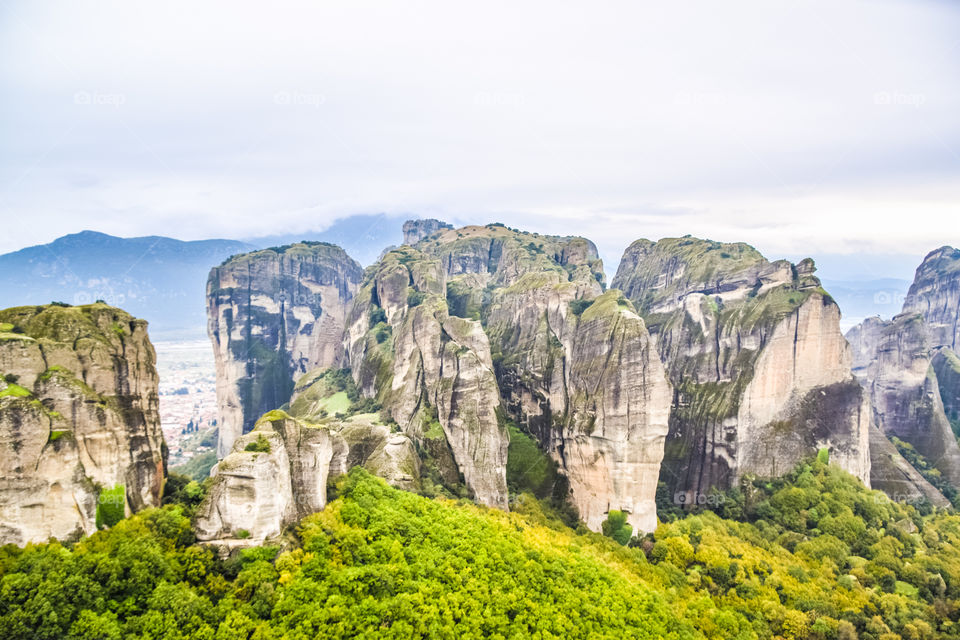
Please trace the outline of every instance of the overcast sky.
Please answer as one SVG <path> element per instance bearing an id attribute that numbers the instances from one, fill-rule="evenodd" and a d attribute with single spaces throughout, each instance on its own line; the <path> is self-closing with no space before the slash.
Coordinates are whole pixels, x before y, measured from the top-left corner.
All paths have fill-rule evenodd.
<path id="1" fill-rule="evenodd" d="M 960 2 L 813 2 L 409 2 L 83 2 L 2 2 L 0 13 L 0 253 L 87 228 L 124 236 L 160 234 L 186 239 L 252 236 L 323 229 L 336 218 L 358 213 L 434 216 L 457 222 L 500 222 L 544 232 L 586 235 L 617 256 L 630 239 L 685 234 L 750 242 L 772 256 L 823 253 L 922 254 L 936 246 L 960 242 Z"/>

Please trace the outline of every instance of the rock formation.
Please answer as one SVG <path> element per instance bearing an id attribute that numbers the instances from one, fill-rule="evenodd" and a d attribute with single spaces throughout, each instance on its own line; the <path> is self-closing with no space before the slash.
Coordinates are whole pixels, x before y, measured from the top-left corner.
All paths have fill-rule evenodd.
<path id="1" fill-rule="evenodd" d="M 163 487 L 165 449 L 158 416 L 158 384 L 154 350 L 147 336 L 146 321 L 138 320 L 121 310 L 99 303 L 76 308 L 57 305 L 21 307 L 0 311 L 0 527 L 0 544 L 42 541 L 51 536 L 64 539 L 79 533 L 90 534 L 97 529 L 98 509 L 108 508 L 122 514 L 159 504 Z"/>
<path id="2" fill-rule="evenodd" d="M 712 487 L 730 487 L 743 475 L 776 476 L 792 468 L 800 459 L 827 447 L 831 460 L 868 484 L 870 471 L 869 441 L 870 414 L 868 400 L 851 373 L 852 354 L 839 328 L 840 309 L 820 286 L 812 259 L 793 265 L 786 261 L 769 262 L 749 245 L 721 243 L 687 237 L 659 241 L 637 240 L 626 250 L 613 283 L 633 301 L 646 322 L 675 389 L 661 477 L 679 502 L 701 502 Z"/>
<path id="3" fill-rule="evenodd" d="M 281 406 L 289 400 L 296 379 L 313 368 L 333 366 L 341 357 L 345 316 L 362 276 L 361 267 L 337 246 L 317 242 L 307 242 L 235 256 L 210 272 L 207 288 L 208 330 L 214 348 L 217 373 L 217 392 L 220 421 L 218 453 L 222 458 L 230 452 L 234 441 L 243 433 L 250 431 L 262 413 Z"/>
<path id="4" fill-rule="evenodd" d="M 411 350 L 406 336 L 415 335 L 419 348 L 425 335 L 444 334 L 474 350 L 483 364 L 483 384 L 472 386 L 489 399 L 476 406 L 496 407 L 498 394 L 503 401 L 502 412 L 535 438 L 558 463 L 570 486 L 572 500 L 589 526 L 598 530 L 609 509 L 626 510 L 630 524 L 644 532 L 656 527 L 654 500 L 671 394 L 660 361 L 650 346 L 647 329 L 630 304 L 616 292 L 603 293 L 603 270 L 594 245 L 583 238 L 546 236 L 516 231 L 499 224 L 441 230 L 422 239 L 415 247 L 379 265 L 367 310 L 356 314 L 357 325 L 351 328 L 350 364 L 365 394 L 383 388 L 392 371 L 391 390 L 402 390 L 398 398 L 417 397 L 418 366 L 429 372 L 437 369 L 422 352 L 435 353 L 441 345 Z M 447 431 L 447 406 L 463 406 L 458 402 L 432 402 L 428 375 L 426 409 L 435 405 L 459 467 L 455 429 Z M 417 409 L 402 399 L 396 419 L 402 426 Z M 389 355 L 396 351 L 397 358 L 425 364 L 391 370 Z M 368 319 L 381 308 L 384 323 L 378 330 Z M 505 455 L 486 447 L 487 460 L 505 461 Z M 403 310 L 405 302 L 420 300 L 425 310 Z M 485 433 L 493 433 L 494 415 L 487 415 Z M 413 332 L 399 318 L 414 316 Z M 391 396 L 379 393 L 385 407 L 394 404 Z M 384 335 L 384 345 L 378 348 L 371 335 Z M 468 342 L 456 337 L 467 332 L 476 337 Z M 412 420 L 423 425 L 431 413 Z M 505 434 L 499 437 L 500 447 L 505 447 Z"/>
<path id="5" fill-rule="evenodd" d="M 209 492 L 198 512 L 196 523 L 197 536 L 202 541 L 235 546 L 257 544 L 279 535 L 285 527 L 310 514 L 322 510 L 326 504 L 328 484 L 355 466 L 363 466 L 398 487 L 411 490 L 419 488 L 419 459 L 410 439 L 380 422 L 376 414 L 356 414 L 342 419 L 329 416 L 325 407 L 337 406 L 345 392 L 338 392 L 325 385 L 323 378 L 333 370 L 313 371 L 301 378 L 289 412 L 276 409 L 264 415 L 252 431 L 240 437 L 234 444 L 232 452 L 217 464 L 212 471 L 213 481 Z"/>
<path id="6" fill-rule="evenodd" d="M 505 509 L 508 500 L 505 475 L 508 435 L 495 414 L 500 401 L 487 338 L 479 321 L 450 315 L 445 295 L 445 275 L 438 262 L 407 246 L 391 252 L 371 269 L 372 273 L 357 297 L 350 318 L 347 357 L 357 386 L 367 397 L 375 397 L 399 428 L 443 459 L 451 457 L 459 474 L 477 502 Z"/>
<path id="7" fill-rule="evenodd" d="M 955 427 L 960 391 L 960 362 L 953 348 L 957 341 L 960 312 L 960 252 L 947 246 L 930 253 L 918 268 L 902 313 L 889 322 L 870 317 L 847 333 L 855 352 L 855 371 L 871 395 L 875 421 L 884 434 L 910 446 L 922 458 L 914 461 L 925 472 L 928 467 L 936 470 L 938 475 L 930 476 L 935 482 L 944 481 L 937 487 L 952 496 L 960 486 L 960 449 L 957 445 Z M 945 500 L 942 495 L 931 496 L 924 490 L 933 503 L 942 504 Z"/>
<path id="8" fill-rule="evenodd" d="M 945 246 L 928 254 L 918 268 L 904 304 L 903 312 L 917 313 L 923 316 L 929 328 L 932 348 L 947 347 L 956 352 L 960 349 L 960 250 Z"/>
<path id="9" fill-rule="evenodd" d="M 445 222 L 434 219 L 418 219 L 414 220 L 409 220 L 404 223 L 402 229 L 405 245 L 413 245 L 425 238 L 434 234 L 443 229 L 452 229 L 451 225 Z"/>

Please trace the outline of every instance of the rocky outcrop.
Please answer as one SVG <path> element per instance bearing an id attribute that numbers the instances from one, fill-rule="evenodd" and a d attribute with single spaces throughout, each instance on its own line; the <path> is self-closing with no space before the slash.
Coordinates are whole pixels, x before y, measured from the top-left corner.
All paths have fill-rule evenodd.
<path id="1" fill-rule="evenodd" d="M 669 408 L 672 394 L 657 353 L 643 321 L 617 290 L 611 290 L 596 298 L 575 321 L 576 327 L 569 342 L 569 355 L 564 347 L 562 388 L 568 402 L 557 406 L 558 423 L 551 443 L 569 479 L 574 500 L 583 521 L 594 530 L 599 528 L 611 509 L 627 513 L 629 523 L 639 531 L 652 531 L 657 525 L 655 497 L 668 424 Z"/>
<path id="2" fill-rule="evenodd" d="M 480 326 L 488 338 L 494 379 L 482 385 L 492 399 L 498 387 L 504 414 L 528 433 L 558 462 L 560 471 L 569 480 L 570 498 L 590 527 L 598 530 L 610 509 L 627 511 L 629 522 L 640 531 L 650 531 L 656 524 L 654 500 L 671 393 L 662 366 L 651 347 L 644 323 L 617 291 L 603 294 L 603 270 L 595 246 L 584 238 L 551 236 L 522 232 L 499 225 L 442 230 L 418 243 L 419 257 L 405 259 L 414 281 L 417 269 L 431 273 L 430 282 L 444 282 L 447 317 L 481 337 Z M 397 295 L 390 296 L 378 289 L 378 303 L 392 326 Z M 378 367 L 368 366 L 357 382 L 367 386 Z M 371 354 L 371 341 L 354 343 Z M 396 356 L 408 354 L 401 338 Z M 412 397 L 408 389 L 401 397 Z"/>
<path id="3" fill-rule="evenodd" d="M 918 268 L 904 304 L 903 312 L 923 315 L 929 330 L 932 348 L 947 347 L 956 352 L 960 349 L 960 250 L 945 246 L 928 254 Z"/>
<path id="4" fill-rule="evenodd" d="M 918 504 L 925 502 L 940 508 L 948 508 L 952 504 L 938 489 L 931 484 L 901 455 L 897 449 L 878 427 L 870 426 L 871 487 L 884 492 L 894 501 L 905 503 Z"/>
<path id="5" fill-rule="evenodd" d="M 232 546 L 246 546 L 279 536 L 285 527 L 312 513 L 322 510 L 326 506 L 328 483 L 345 474 L 351 468 L 361 465 L 399 488 L 416 489 L 419 476 L 419 460 L 410 439 L 379 422 L 374 415 L 359 415 L 340 420 L 314 423 L 292 416 L 282 411 L 274 411 L 265 415 L 252 431 L 237 440 L 231 453 L 212 469 L 212 485 L 198 512 L 195 529 L 199 540 Z"/>
<path id="6" fill-rule="evenodd" d="M 638 240 L 626 250 L 613 284 L 634 302 L 648 326 L 674 388 L 661 480 L 681 504 L 702 501 L 712 487 L 730 487 L 743 475 L 776 476 L 790 469 L 801 459 L 826 447 L 833 461 L 868 484 L 870 473 L 868 400 L 851 374 L 852 354 L 839 328 L 840 313 L 836 304 L 820 286 L 812 259 L 793 265 L 786 261 L 769 262 L 749 245 L 720 243 L 686 237 L 654 241 Z"/>
<path id="7" fill-rule="evenodd" d="M 922 316 L 906 311 L 887 323 L 878 319 L 869 319 L 849 332 L 850 341 L 857 349 L 857 372 L 871 395 L 875 421 L 884 434 L 910 444 L 954 487 L 960 486 L 960 450 L 945 412 L 935 369 L 932 362 L 933 356 L 930 331 Z"/>
<path id="8" fill-rule="evenodd" d="M 56 305 L 12 308 L 0 312 L 0 533 L 0 544 L 42 541 L 52 536 L 60 539 L 95 532 L 100 509 L 122 514 L 159 504 L 164 480 L 165 449 L 158 416 L 158 384 L 154 350 L 147 336 L 146 321 L 138 320 L 121 310 L 100 303 L 78 307 Z"/>
<path id="9" fill-rule="evenodd" d="M 220 421 L 218 452 L 221 458 L 229 453 L 235 440 L 242 434 L 251 430 L 259 416 L 286 403 L 290 398 L 296 378 L 315 368 L 333 366 L 342 356 L 344 320 L 362 276 L 361 267 L 337 246 L 317 242 L 306 242 L 233 257 L 210 272 L 207 289 L 208 331 L 213 344 L 217 371 L 217 392 Z"/>
<path id="10" fill-rule="evenodd" d="M 960 487 L 960 450 L 955 439 L 960 427 L 960 362 L 955 352 L 960 324 L 960 251 L 949 247 L 943 247 L 928 254 L 918 268 L 901 314 L 890 321 L 870 317 L 847 333 L 855 352 L 855 370 L 865 387 L 871 391 L 874 419 L 884 434 L 895 440 L 922 473 L 926 474 L 939 489 L 952 496 Z M 940 496 L 941 500 L 930 499 L 937 505 L 946 500 Z"/>
<path id="11" fill-rule="evenodd" d="M 442 458 L 451 457 L 467 488 L 479 503 L 505 508 L 508 500 L 505 475 L 508 434 L 498 419 L 499 395 L 486 334 L 478 321 L 450 315 L 445 297 L 445 275 L 439 263 L 413 248 L 404 247 L 388 254 L 374 267 L 351 312 L 347 356 L 357 386 L 367 397 L 375 397 L 399 428 L 423 446 L 435 450 Z"/>
<path id="12" fill-rule="evenodd" d="M 404 223 L 402 228 L 404 244 L 409 245 L 415 245 L 421 240 L 430 236 L 444 229 L 452 229 L 452 225 L 436 219 L 418 219 L 416 220 L 409 220 Z"/>
<path id="13" fill-rule="evenodd" d="M 945 414 L 949 421 L 955 434 L 960 434 L 960 357 L 951 349 L 942 347 L 936 350 L 931 363 L 933 367 L 937 380 Z"/>

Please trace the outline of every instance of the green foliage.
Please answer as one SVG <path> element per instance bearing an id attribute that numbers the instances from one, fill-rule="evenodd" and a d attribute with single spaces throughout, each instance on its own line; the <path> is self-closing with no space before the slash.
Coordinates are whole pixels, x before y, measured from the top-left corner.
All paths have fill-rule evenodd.
<path id="1" fill-rule="evenodd" d="M 5 397 L 29 397 L 33 394 L 27 389 L 14 383 L 6 383 L 4 386 L 0 387 L 0 398 Z"/>
<path id="2" fill-rule="evenodd" d="M 901 440 L 894 436 L 891 441 L 900 453 L 922 476 L 942 493 L 955 507 L 960 506 L 960 496 L 955 487 L 949 483 L 933 465 L 909 443 Z"/>
<path id="3" fill-rule="evenodd" d="M 631 539 L 624 513 L 611 511 L 603 527 L 608 536 L 567 528 L 529 494 L 514 497 L 510 513 L 446 499 L 429 499 L 395 489 L 357 467 L 338 483 L 337 497 L 326 509 L 303 520 L 282 553 L 277 547 L 249 548 L 222 562 L 211 549 L 195 545 L 183 503 L 143 511 L 67 548 L 56 542 L 0 549 L 0 638 L 339 638 L 343 637 L 662 638 L 877 640 L 950 638 L 960 636 L 960 515 L 949 511 L 920 515 L 912 505 L 895 503 L 838 469 L 813 458 L 779 480 L 746 479 L 728 497 L 739 519 L 724 519 L 714 512 L 686 513 L 641 539 Z M 196 500 L 197 483 L 176 477 L 177 493 Z"/>
<path id="4" fill-rule="evenodd" d="M 387 323 L 387 317 L 385 311 L 381 307 L 377 306 L 371 306 L 369 313 L 369 321 L 371 326 L 374 326 L 380 323 Z"/>
<path id="5" fill-rule="evenodd" d="M 113 527 L 123 519 L 125 515 L 125 486 L 121 483 L 110 489 L 101 490 L 98 499 L 96 513 L 96 525 L 98 528 L 109 527 Z"/>
<path id="6" fill-rule="evenodd" d="M 569 304 L 571 312 L 576 316 L 580 316 L 584 311 L 588 307 L 593 304 L 594 300 L 592 299 L 578 299 L 570 302 Z"/>
<path id="7" fill-rule="evenodd" d="M 196 509 L 204 499 L 209 482 L 199 482 L 187 476 L 176 473 L 170 473 L 165 481 L 162 501 L 163 505 L 180 505 L 186 515 L 192 516 Z"/>
<path id="8" fill-rule="evenodd" d="M 407 303 L 409 307 L 416 307 L 422 303 L 426 296 L 423 292 L 412 289 L 408 292 L 407 299 Z"/>
<path id="9" fill-rule="evenodd" d="M 633 532 L 632 526 L 627 523 L 627 517 L 624 512 L 617 510 L 610 510 L 607 518 L 601 525 L 603 535 L 613 539 L 618 543 L 625 546 L 631 539 Z"/>
<path id="10" fill-rule="evenodd" d="M 251 452 L 271 453 L 271 446 L 269 441 L 263 434 L 259 434 L 256 440 L 248 443 L 244 448 L 244 451 Z"/>
<path id="11" fill-rule="evenodd" d="M 506 471 L 508 487 L 512 493 L 521 493 L 528 491 L 542 499 L 550 497 L 558 475 L 556 463 L 541 451 L 539 447 L 532 437 L 519 429 L 514 423 L 510 422 L 508 426 L 510 441 L 508 449 L 507 467 Z"/>
<path id="12" fill-rule="evenodd" d="M 179 474 L 200 482 L 209 477 L 210 471 L 217 461 L 217 456 L 216 451 L 210 451 L 195 456 L 185 463 L 171 468 L 172 472 Z"/>

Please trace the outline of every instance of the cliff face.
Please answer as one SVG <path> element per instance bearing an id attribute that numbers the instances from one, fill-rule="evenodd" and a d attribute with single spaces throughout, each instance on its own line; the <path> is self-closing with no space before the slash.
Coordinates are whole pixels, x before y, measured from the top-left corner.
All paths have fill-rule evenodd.
<path id="1" fill-rule="evenodd" d="M 516 231 L 497 224 L 442 231 L 421 241 L 415 249 L 437 262 L 444 278 L 448 313 L 477 320 L 489 338 L 493 369 L 505 417 L 513 420 L 559 463 L 559 470 L 569 480 L 572 501 L 589 527 L 598 530 L 610 509 L 627 511 L 629 522 L 641 532 L 656 527 L 654 500 L 671 393 L 660 362 L 651 347 L 645 324 L 617 291 L 603 294 L 603 270 L 594 245 L 584 238 L 546 236 Z"/>
<path id="2" fill-rule="evenodd" d="M 741 475 L 775 476 L 789 469 L 800 459 L 827 447 L 833 461 L 869 484 L 869 412 L 866 397 L 851 374 L 852 354 L 839 328 L 840 313 L 836 304 L 821 288 L 811 259 L 795 265 L 785 261 L 769 262 L 749 245 L 719 243 L 687 237 L 653 242 L 639 239 L 626 250 L 613 284 L 631 298 L 645 320 L 675 389 L 661 477 L 680 502 L 700 501 L 712 487 L 731 487 Z"/>
<path id="3" fill-rule="evenodd" d="M 312 513 L 322 510 L 326 506 L 328 484 L 355 466 L 362 466 L 400 488 L 414 490 L 419 488 L 419 458 L 411 440 L 382 423 L 376 414 L 356 414 L 340 418 L 329 416 L 327 408 L 348 408 L 340 404 L 344 394 L 325 385 L 323 378 L 330 370 L 311 372 L 300 379 L 289 413 L 277 409 L 264 415 L 252 431 L 240 437 L 234 444 L 233 451 L 214 467 L 212 485 L 197 514 L 196 527 L 198 540 L 233 546 L 257 544 L 280 535 L 285 527 Z"/>
<path id="4" fill-rule="evenodd" d="M 945 246 L 928 254 L 916 271 L 914 282 L 911 286 L 903 308 L 903 313 L 915 313 L 923 316 L 929 328 L 931 344 L 933 348 L 945 346 L 956 352 L 960 349 L 960 250 Z"/>
<path id="5" fill-rule="evenodd" d="M 508 499 L 505 474 L 508 434 L 495 415 L 500 403 L 487 337 L 478 321 L 450 315 L 445 295 L 445 274 L 438 263 L 414 248 L 404 247 L 388 253 L 371 271 L 350 315 L 348 359 L 357 386 L 369 397 L 375 397 L 399 428 L 442 459 L 451 457 L 476 501 L 505 509 Z"/>
<path id="6" fill-rule="evenodd" d="M 955 487 L 960 486 L 960 451 L 945 412 L 933 360 L 930 330 L 920 315 L 906 312 L 887 322 L 872 319 L 850 331 L 851 342 L 859 349 L 858 362 L 862 365 L 856 370 L 871 393 L 874 416 L 877 424 L 888 437 L 895 437 L 910 444 Z"/>
<path id="7" fill-rule="evenodd" d="M 217 371 L 217 391 L 220 420 L 218 454 L 222 457 L 230 453 L 234 441 L 242 434 L 251 430 L 260 415 L 285 403 L 290 399 L 295 379 L 313 368 L 331 366 L 341 359 L 344 319 L 362 276 L 362 269 L 341 248 L 324 243 L 301 243 L 284 247 L 235 256 L 210 272 L 207 288 L 208 330 L 214 348 Z"/>
<path id="8" fill-rule="evenodd" d="M 0 544 L 47 540 L 51 536 L 63 539 L 79 532 L 89 534 L 96 530 L 98 505 L 129 512 L 160 503 L 164 474 L 164 445 L 158 417 L 158 382 L 153 348 L 147 336 L 146 322 L 100 303 L 78 307 L 49 306 L 12 308 L 0 312 L 0 528 Z"/>
<path id="9" fill-rule="evenodd" d="M 960 318 L 960 251 L 949 247 L 943 247 L 928 254 L 918 269 L 901 314 L 890 321 L 870 317 L 847 333 L 855 352 L 855 371 L 863 384 L 871 393 L 875 421 L 884 434 L 908 444 L 915 452 L 907 451 L 907 455 L 922 457 L 913 461 L 923 472 L 927 466 L 935 469 L 943 480 L 933 479 L 942 490 L 949 492 L 960 488 L 960 449 L 956 441 L 960 392 L 960 362 L 954 350 Z M 939 493 L 930 500 L 937 504 L 947 501 Z"/>

